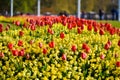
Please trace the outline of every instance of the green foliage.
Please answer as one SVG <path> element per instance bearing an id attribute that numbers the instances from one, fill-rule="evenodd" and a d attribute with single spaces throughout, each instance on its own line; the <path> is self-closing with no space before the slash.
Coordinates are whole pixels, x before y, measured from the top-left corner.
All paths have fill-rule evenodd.
<path id="1" fill-rule="evenodd" d="M 120 28 L 120 22 L 119 21 L 107 20 L 108 21 L 104 20 L 101 20 L 97 22 L 107 23 L 106 22 L 110 23 L 115 27 L 116 27 Z"/>
<path id="2" fill-rule="evenodd" d="M 34 13 L 36 5 L 36 0 L 14 0 L 14 8 L 15 12 L 20 11 L 18 12 L 29 13 L 27 12 L 31 13 Z"/>
<path id="3" fill-rule="evenodd" d="M 2 13 L 2 12 L 7 10 L 8 11 L 9 11 L 10 3 L 9 1 L 11 0 L 0 0 L 0 13 Z"/>

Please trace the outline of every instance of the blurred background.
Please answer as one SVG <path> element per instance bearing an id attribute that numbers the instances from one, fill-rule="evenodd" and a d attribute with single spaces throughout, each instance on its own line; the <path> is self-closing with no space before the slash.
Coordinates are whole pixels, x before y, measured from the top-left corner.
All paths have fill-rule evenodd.
<path id="1" fill-rule="evenodd" d="M 117 20 L 118 12 L 118 0 L 81 0 L 81 16 L 82 18 L 93 19 L 106 19 Z M 64 14 L 69 15 L 76 15 L 77 13 L 77 0 L 41 0 L 40 11 L 41 15 L 60 15 Z M 36 15 L 37 13 L 37 0 L 14 0 L 13 7 L 14 15 Z M 0 15 L 9 16 L 10 16 L 10 0 L 0 0 Z"/>

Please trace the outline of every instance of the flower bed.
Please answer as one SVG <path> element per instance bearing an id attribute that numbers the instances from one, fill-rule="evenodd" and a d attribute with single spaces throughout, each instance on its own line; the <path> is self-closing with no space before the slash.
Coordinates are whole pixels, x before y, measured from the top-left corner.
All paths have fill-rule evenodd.
<path id="1" fill-rule="evenodd" d="M 0 24 L 0 76 L 0 80 L 13 80 L 17 79 L 28 80 L 33 79 L 37 80 L 41 79 L 46 80 L 53 79 L 51 80 L 58 79 L 64 79 L 62 80 L 71 79 L 81 80 L 88 79 L 92 80 L 97 79 L 101 80 L 104 79 L 109 79 L 113 80 L 114 79 L 119 80 L 120 78 L 120 39 L 119 34 L 120 36 L 120 29 L 112 26 L 111 24 L 107 23 L 99 23 L 93 20 L 89 20 L 81 19 L 71 16 L 70 17 L 60 16 L 56 17 L 48 16 L 43 16 L 41 17 L 37 17 L 27 18 L 26 21 L 22 22 L 22 25 L 19 20 L 15 20 L 12 24 L 8 24 L 5 26 L 2 24 Z"/>

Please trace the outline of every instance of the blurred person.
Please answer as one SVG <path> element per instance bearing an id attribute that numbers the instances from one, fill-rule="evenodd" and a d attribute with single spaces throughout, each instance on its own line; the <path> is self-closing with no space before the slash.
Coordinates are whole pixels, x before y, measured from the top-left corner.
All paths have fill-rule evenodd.
<path id="1" fill-rule="evenodd" d="M 99 9 L 99 19 L 102 20 L 104 19 L 104 11 L 101 9 Z"/>
<path id="2" fill-rule="evenodd" d="M 112 8 L 111 12 L 112 16 L 112 20 L 115 20 L 116 16 L 116 12 L 115 8 Z"/>
<path id="3" fill-rule="evenodd" d="M 59 16 L 64 15 L 65 16 L 69 16 L 69 14 L 65 11 L 63 11 L 58 14 Z"/>
<path id="4" fill-rule="evenodd" d="M 85 12 L 83 10 L 81 13 L 81 18 L 85 18 Z"/>

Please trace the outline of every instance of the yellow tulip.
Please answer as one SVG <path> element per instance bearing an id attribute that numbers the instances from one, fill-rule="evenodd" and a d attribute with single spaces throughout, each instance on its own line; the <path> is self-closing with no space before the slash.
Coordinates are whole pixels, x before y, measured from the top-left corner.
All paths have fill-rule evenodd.
<path id="1" fill-rule="evenodd" d="M 59 70 L 59 72 L 57 72 L 57 76 L 60 80 L 62 78 L 62 74 Z"/>
<path id="2" fill-rule="evenodd" d="M 63 77 L 63 80 L 67 80 L 67 78 L 65 77 Z"/>
<path id="3" fill-rule="evenodd" d="M 46 76 L 41 79 L 43 80 L 48 80 L 48 78 Z"/>

